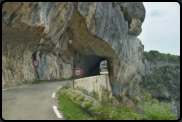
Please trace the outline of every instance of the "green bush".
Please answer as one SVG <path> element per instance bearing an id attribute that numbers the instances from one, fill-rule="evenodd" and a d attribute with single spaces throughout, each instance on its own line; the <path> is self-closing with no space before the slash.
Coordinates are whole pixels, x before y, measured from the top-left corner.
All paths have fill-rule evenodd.
<path id="1" fill-rule="evenodd" d="M 76 100 L 77 98 L 78 97 L 73 97 L 73 100 Z"/>
<path id="2" fill-rule="evenodd" d="M 111 92 L 103 86 L 99 86 L 101 87 L 101 104 L 105 106 L 110 106 L 112 103 L 112 99 L 110 97 Z"/>
<path id="3" fill-rule="evenodd" d="M 92 90 L 91 94 L 91 98 L 92 97 L 97 100 L 99 99 L 99 95 L 96 91 Z"/>
<path id="4" fill-rule="evenodd" d="M 66 85 L 61 88 L 65 89 L 69 89 L 71 87 Z"/>
<path id="5" fill-rule="evenodd" d="M 125 112 L 132 112 L 132 110 L 125 106 L 121 106 L 121 110 Z"/>
<path id="6" fill-rule="evenodd" d="M 180 69 L 180 64 L 178 64 L 174 66 L 175 69 L 178 68 L 176 69 Z"/>
<path id="7" fill-rule="evenodd" d="M 151 95 L 147 93 L 144 98 L 145 100 L 144 102 L 140 102 L 140 105 L 137 106 L 137 108 L 139 111 L 143 116 L 143 120 L 177 120 L 177 115 L 172 114 L 171 111 L 172 107 L 171 109 L 170 104 L 166 104 L 163 108 L 162 106 L 163 102 L 161 103 L 157 102 L 159 101 L 155 99 L 153 99 L 153 103 L 151 107 L 151 102 L 152 100 L 150 96 Z"/>
<path id="8" fill-rule="evenodd" d="M 172 78 L 167 74 L 163 74 L 162 77 L 163 80 L 166 81 L 170 80 Z"/>
<path id="9" fill-rule="evenodd" d="M 84 106 L 87 110 L 88 109 L 92 107 L 94 105 L 91 103 L 85 103 Z"/>
<path id="10" fill-rule="evenodd" d="M 153 59 L 156 60 L 160 60 L 158 61 L 165 60 L 172 63 L 179 63 L 179 56 L 176 55 L 172 55 L 168 53 L 168 54 L 161 53 L 157 51 L 153 50 L 151 50 L 148 52 L 144 51 L 143 54 L 143 59 L 148 59 L 146 60 L 154 62 Z"/>
<path id="11" fill-rule="evenodd" d="M 84 96 L 80 97 L 79 101 L 80 99 L 80 101 L 84 101 L 84 97 L 82 97 Z"/>

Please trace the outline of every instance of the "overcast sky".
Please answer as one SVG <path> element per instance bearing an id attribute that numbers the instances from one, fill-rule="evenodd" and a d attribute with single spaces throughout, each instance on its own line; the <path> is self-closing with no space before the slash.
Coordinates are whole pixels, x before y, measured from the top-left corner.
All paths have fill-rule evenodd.
<path id="1" fill-rule="evenodd" d="M 142 43 L 144 46 L 144 51 L 156 50 L 162 53 L 169 53 L 175 55 L 180 55 L 180 7 L 179 3 L 175 2 L 143 2 L 146 12 L 145 19 L 142 25 L 142 31 L 140 35 L 138 37 L 142 42 Z"/>

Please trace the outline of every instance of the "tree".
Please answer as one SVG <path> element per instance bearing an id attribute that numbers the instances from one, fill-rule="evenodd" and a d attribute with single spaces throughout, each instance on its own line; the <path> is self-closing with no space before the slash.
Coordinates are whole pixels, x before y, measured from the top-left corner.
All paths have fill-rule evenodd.
<path id="1" fill-rule="evenodd" d="M 179 54 L 178 60 L 180 61 L 180 56 Z"/>

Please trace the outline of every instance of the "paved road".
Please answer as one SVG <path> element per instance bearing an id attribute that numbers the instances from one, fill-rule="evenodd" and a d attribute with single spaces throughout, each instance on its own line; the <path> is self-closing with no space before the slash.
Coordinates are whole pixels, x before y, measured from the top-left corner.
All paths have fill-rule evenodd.
<path id="1" fill-rule="evenodd" d="M 102 75 L 108 74 L 108 72 L 100 72 L 101 76 Z"/>
<path id="2" fill-rule="evenodd" d="M 2 90 L 2 118 L 5 120 L 63 120 L 62 118 L 58 118 L 56 114 L 53 109 L 53 106 L 57 106 L 58 108 L 58 99 L 56 98 L 52 98 L 52 94 L 57 91 L 58 87 L 66 85 L 67 81 L 69 81 L 70 80 L 66 80 L 62 81 L 53 81 L 45 82 L 37 84 L 31 84 L 23 86 L 18 86 L 5 89 L 7 90 Z"/>

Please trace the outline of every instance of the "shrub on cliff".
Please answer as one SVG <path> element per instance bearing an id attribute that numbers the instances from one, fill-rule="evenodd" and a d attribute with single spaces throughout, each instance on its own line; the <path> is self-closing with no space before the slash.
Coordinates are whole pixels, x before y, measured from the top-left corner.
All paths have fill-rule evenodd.
<path id="1" fill-rule="evenodd" d="M 125 20 L 126 21 L 128 21 L 128 30 L 130 27 L 130 25 L 132 21 L 132 17 L 131 16 L 128 12 L 127 7 L 124 7 L 120 5 L 120 8 L 123 13 Z"/>
<path id="2" fill-rule="evenodd" d="M 179 85 L 180 87 L 180 79 L 176 78 L 178 77 L 173 74 L 163 73 L 165 74 L 151 74 L 143 76 L 142 77 L 142 82 L 139 84 L 141 84 L 145 87 L 150 90 L 154 90 L 154 89 L 159 92 L 161 92 L 165 89 L 163 88 L 167 88 L 169 92 L 176 94 L 179 94 L 180 89 Z M 172 86 L 171 84 L 170 82 L 172 82 Z M 174 88 L 175 87 L 177 88 Z"/>
<path id="3" fill-rule="evenodd" d="M 151 50 L 148 52 L 144 51 L 143 54 L 144 58 L 148 60 L 149 61 L 157 60 L 161 61 L 164 60 L 162 61 L 167 61 L 173 63 L 179 63 L 179 56 L 175 55 L 172 55 L 168 53 L 168 54 L 161 53 L 157 51 L 153 50 Z"/>
<path id="4" fill-rule="evenodd" d="M 165 104 L 164 108 L 162 105 L 164 103 L 159 103 L 157 99 L 153 99 L 153 100 L 151 99 L 150 94 L 146 93 L 144 99 L 146 100 L 142 102 L 139 103 L 141 104 L 137 106 L 137 111 L 143 115 L 143 118 L 141 119 L 146 120 L 177 120 L 177 115 L 173 114 L 170 112 L 172 108 L 171 109 L 170 104 Z M 152 100 L 153 104 L 151 106 L 151 102 Z"/>

